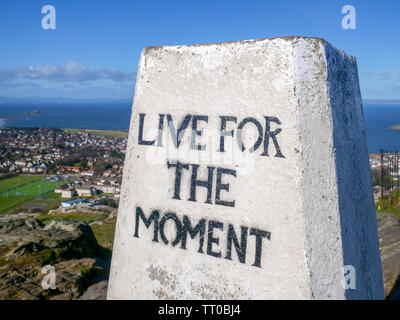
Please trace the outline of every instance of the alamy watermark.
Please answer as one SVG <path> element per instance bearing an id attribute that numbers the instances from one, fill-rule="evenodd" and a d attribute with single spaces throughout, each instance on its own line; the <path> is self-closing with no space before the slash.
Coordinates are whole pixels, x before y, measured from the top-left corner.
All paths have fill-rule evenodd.
<path id="1" fill-rule="evenodd" d="M 42 288 L 46 290 L 51 289 L 56 289 L 56 271 L 53 265 L 47 265 L 43 267 L 41 271 L 42 273 L 46 274 L 43 278 L 41 282 L 41 284 Z"/>
<path id="2" fill-rule="evenodd" d="M 343 29 L 356 29 L 356 10 L 354 6 L 350 5 L 346 5 L 342 7 L 341 13 L 346 15 L 342 18 L 341 24 Z"/>
<path id="3" fill-rule="evenodd" d="M 342 285 L 343 289 L 350 289 L 355 290 L 356 288 L 356 270 L 354 266 L 352 265 L 345 265 L 343 268 L 343 273 L 344 277 L 342 280 Z"/>
<path id="4" fill-rule="evenodd" d="M 46 5 L 42 7 L 42 9 L 41 13 L 45 15 L 42 19 L 41 24 L 42 28 L 45 30 L 52 30 L 56 29 L 56 10 L 54 6 L 50 5 Z"/>

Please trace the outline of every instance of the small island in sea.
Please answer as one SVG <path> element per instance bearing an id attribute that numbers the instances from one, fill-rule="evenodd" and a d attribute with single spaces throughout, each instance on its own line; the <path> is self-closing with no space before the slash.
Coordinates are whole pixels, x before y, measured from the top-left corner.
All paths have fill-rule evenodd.
<path id="1" fill-rule="evenodd" d="M 398 125 L 394 125 L 389 127 L 388 129 L 391 130 L 400 130 L 400 124 Z"/>
<path id="2" fill-rule="evenodd" d="M 35 109 L 35 110 L 28 112 L 24 112 L 17 115 L 25 116 L 28 116 L 41 114 L 41 112 L 39 110 Z"/>
<path id="3" fill-rule="evenodd" d="M 43 114 L 43 113 L 36 109 L 35 110 L 21 113 L 19 113 L 12 117 L 10 117 L 4 118 L 6 117 L 0 118 L 0 126 L 2 126 L 4 125 L 6 121 L 13 120 L 20 120 L 28 118 L 28 120 L 30 116 L 39 115 Z"/>

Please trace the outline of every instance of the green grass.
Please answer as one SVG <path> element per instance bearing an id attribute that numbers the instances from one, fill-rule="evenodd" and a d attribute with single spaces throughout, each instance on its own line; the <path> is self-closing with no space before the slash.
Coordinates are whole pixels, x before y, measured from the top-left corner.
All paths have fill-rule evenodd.
<path id="1" fill-rule="evenodd" d="M 85 129 L 65 128 L 67 129 L 63 129 L 64 131 L 73 133 L 82 132 L 89 133 L 93 136 L 98 136 L 110 138 L 119 138 L 123 139 L 128 137 L 128 132 L 124 131 L 114 130 L 103 130 Z"/>
<path id="2" fill-rule="evenodd" d="M 108 216 L 108 213 L 102 214 L 95 214 L 75 212 L 65 213 L 49 215 L 43 215 L 38 217 L 37 219 L 44 224 L 56 219 L 62 219 L 83 221 L 88 223 L 96 221 L 103 221 L 105 222 L 100 225 L 92 225 L 91 227 L 98 243 L 103 247 L 108 249 L 112 249 L 115 232 L 116 221 L 110 222 L 104 221 Z"/>
<path id="3" fill-rule="evenodd" d="M 41 180 L 44 176 L 40 175 L 29 176 L 19 175 L 21 176 L 17 176 L 0 180 L 0 193 L 12 189 L 22 186 L 31 182 L 37 181 Z"/>
<path id="4" fill-rule="evenodd" d="M 88 222 L 99 221 L 105 220 L 108 216 L 108 214 L 93 214 L 77 212 L 67 212 L 69 213 L 64 213 L 49 215 L 43 215 L 37 218 L 40 221 L 45 224 L 52 220 L 56 219 L 60 219 L 75 220 Z"/>
<path id="5" fill-rule="evenodd" d="M 43 195 L 44 199 L 49 200 L 55 200 L 60 201 L 60 205 L 62 200 L 63 202 L 63 198 L 61 197 L 61 193 L 50 192 L 48 193 L 47 193 Z"/>
<path id="6" fill-rule="evenodd" d="M 47 193 L 42 195 L 43 199 L 34 199 L 24 204 L 24 205 L 35 204 L 39 204 L 43 205 L 42 211 L 46 212 L 50 210 L 58 208 L 63 200 L 60 193 L 55 193 L 51 191 Z"/>
<path id="7" fill-rule="evenodd" d="M 384 212 L 389 213 L 395 216 L 400 219 L 400 206 L 399 208 L 400 202 L 400 193 L 392 193 L 392 195 L 390 196 L 385 196 L 381 198 L 375 202 L 375 206 L 376 212 Z"/>
<path id="8" fill-rule="evenodd" d="M 32 199 L 33 198 L 35 198 L 32 196 L 11 196 L 7 197 L 0 197 L 0 213 L 5 212 Z"/>
<path id="9" fill-rule="evenodd" d="M 63 181 L 51 181 L 39 180 L 41 181 L 37 181 L 30 183 L 26 184 L 17 188 L 3 192 L 2 196 L 36 196 L 41 195 L 48 192 L 53 190 L 59 186 L 60 186 L 66 183 Z"/>
<path id="10" fill-rule="evenodd" d="M 384 209 L 378 210 L 376 207 L 376 211 L 377 211 L 379 215 L 380 212 L 384 212 L 389 213 L 400 219 L 400 210 L 399 208 L 391 209 Z"/>
<path id="11" fill-rule="evenodd" d="M 100 193 L 96 196 L 100 197 L 104 197 L 103 196 L 107 197 L 108 196 L 112 196 L 113 198 L 114 194 L 110 193 Z"/>
<path id="12" fill-rule="evenodd" d="M 116 223 L 114 222 L 105 222 L 104 224 L 100 225 L 93 225 L 92 228 L 94 234 L 96 238 L 98 243 L 103 247 L 107 248 L 108 249 L 112 249 L 115 232 Z"/>
<path id="13" fill-rule="evenodd" d="M 42 200 L 36 200 L 35 197 L 41 195 L 48 193 L 52 191 L 59 186 L 66 183 L 62 181 L 51 181 L 41 180 L 43 176 L 22 176 L 7 178 L 0 181 L 0 187 L 2 191 L 0 193 L 0 212 L 3 213 L 27 202 L 33 200 L 34 203 L 41 203 Z M 47 200 L 47 204 L 53 208 L 56 205 L 55 201 Z M 52 196 L 48 196 L 48 199 L 52 199 Z"/>

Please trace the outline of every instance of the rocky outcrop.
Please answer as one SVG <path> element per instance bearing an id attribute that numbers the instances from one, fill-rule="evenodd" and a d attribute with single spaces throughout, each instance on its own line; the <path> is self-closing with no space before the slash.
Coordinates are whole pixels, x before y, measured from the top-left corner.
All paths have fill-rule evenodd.
<path id="1" fill-rule="evenodd" d="M 52 220 L 45 226 L 35 219 L 21 219 L 21 217 L 12 217 L 8 219 L 0 218 L 0 299 L 56 299 L 105 300 L 107 293 L 110 251 L 101 247 L 97 242 L 90 226 L 82 222 L 66 220 Z M 386 298 L 400 300 L 400 220 L 390 213 L 378 213 L 377 218 L 385 292 Z M 41 272 L 44 265 L 53 265 L 56 271 L 56 289 L 45 289 L 40 285 L 45 274 Z"/>
<path id="2" fill-rule="evenodd" d="M 383 273 L 385 296 L 388 299 L 400 299 L 400 220 L 393 215 L 388 213 L 377 213 L 377 218 L 379 238 L 380 246 L 381 258 Z"/>
<path id="3" fill-rule="evenodd" d="M 102 215 L 106 213 L 110 214 L 114 217 L 116 217 L 118 210 L 119 209 L 115 208 L 105 205 L 100 205 L 92 206 L 88 204 L 82 203 L 84 204 L 79 204 L 73 207 L 59 208 L 51 210 L 46 214 L 50 215 L 54 215 L 72 212 L 77 212 Z"/>
<path id="4" fill-rule="evenodd" d="M 78 299 L 80 300 L 106 300 L 107 294 L 108 281 L 104 280 L 89 287 L 85 293 Z"/>
<path id="5" fill-rule="evenodd" d="M 108 277 L 110 251 L 99 246 L 90 226 L 82 222 L 66 220 L 52 220 L 46 225 L 42 225 L 37 219 L 1 219 L 0 224 L 0 299 L 78 299 L 90 285 Z M 56 273 L 56 289 L 44 289 L 41 284 L 42 280 L 46 273 L 42 273 L 42 268 L 46 265 L 54 266 Z"/>

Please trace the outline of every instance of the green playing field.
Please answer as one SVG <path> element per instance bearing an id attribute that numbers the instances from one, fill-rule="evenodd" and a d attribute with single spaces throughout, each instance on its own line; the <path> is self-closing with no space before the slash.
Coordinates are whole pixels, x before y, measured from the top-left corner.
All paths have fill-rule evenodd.
<path id="1" fill-rule="evenodd" d="M 19 176 L 17 177 L 7 178 L 0 181 L 0 212 L 4 212 L 35 198 L 35 197 L 46 193 L 52 191 L 59 186 L 66 183 L 62 181 L 52 181 L 42 180 L 44 176 Z"/>
<path id="2" fill-rule="evenodd" d="M 22 176 L 17 176 L 0 180 L 0 193 L 12 189 L 22 186 L 28 183 L 41 180 L 44 176 L 40 175 L 30 175 L 25 176 L 21 175 Z"/>

